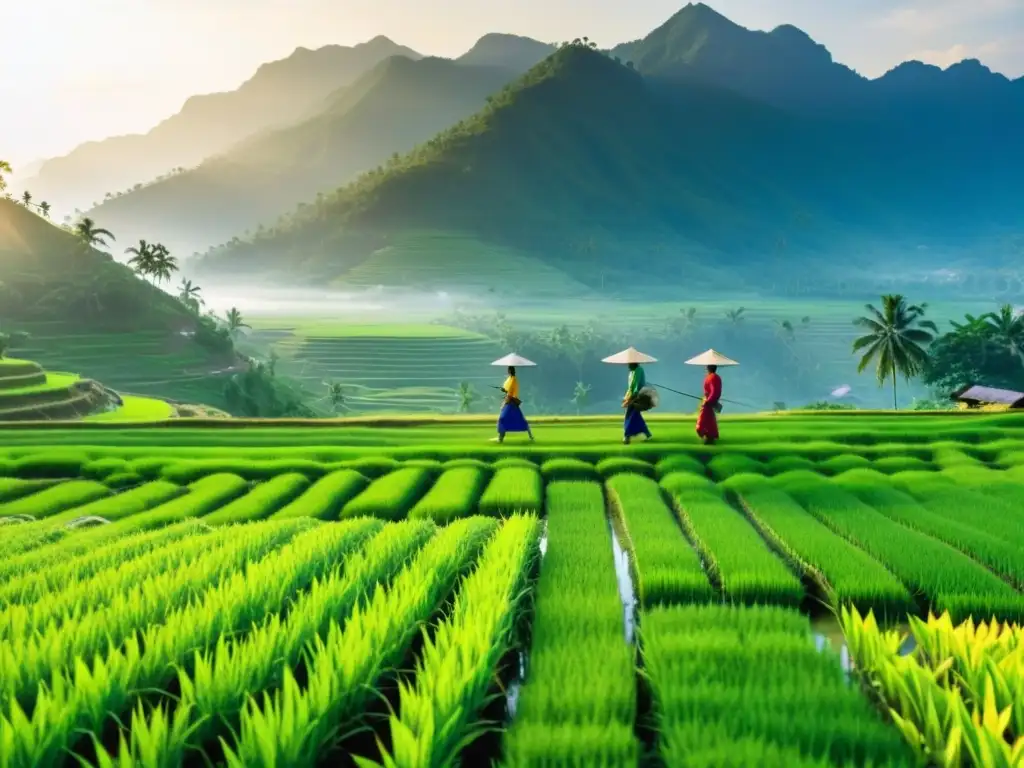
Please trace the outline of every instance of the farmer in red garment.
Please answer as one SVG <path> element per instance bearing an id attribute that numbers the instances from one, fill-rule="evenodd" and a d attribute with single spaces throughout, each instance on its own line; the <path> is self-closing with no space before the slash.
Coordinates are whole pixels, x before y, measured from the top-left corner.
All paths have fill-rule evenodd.
<path id="1" fill-rule="evenodd" d="M 716 365 L 706 365 L 707 374 L 703 384 L 704 395 L 696 425 L 697 435 L 702 438 L 704 443 L 709 445 L 714 443 L 719 437 L 716 414 L 720 409 L 719 403 L 722 392 L 722 380 L 718 374 Z"/>

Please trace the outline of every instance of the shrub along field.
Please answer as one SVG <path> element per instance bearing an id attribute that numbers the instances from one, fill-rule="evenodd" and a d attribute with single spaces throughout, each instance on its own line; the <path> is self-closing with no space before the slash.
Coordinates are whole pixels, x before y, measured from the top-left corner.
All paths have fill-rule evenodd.
<path id="1" fill-rule="evenodd" d="M 300 425 L 187 423 L 159 428 L 96 424 L 2 429 L 0 461 L 0 766 L 155 765 L 297 766 L 348 763 L 393 766 L 487 765 L 527 766 L 746 765 L 1019 765 L 1024 707 L 1019 630 L 952 625 L 985 617 L 1024 622 L 1024 418 L 1006 415 L 793 415 L 724 419 L 720 445 L 699 446 L 688 421 L 653 421 L 656 442 L 622 446 L 612 420 L 580 419 L 537 423 L 538 443 L 487 444 L 488 427 L 478 420 Z M 850 685 L 839 654 L 813 628 L 833 612 L 840 614 L 861 687 Z M 899 655 L 908 614 L 918 651 Z"/>

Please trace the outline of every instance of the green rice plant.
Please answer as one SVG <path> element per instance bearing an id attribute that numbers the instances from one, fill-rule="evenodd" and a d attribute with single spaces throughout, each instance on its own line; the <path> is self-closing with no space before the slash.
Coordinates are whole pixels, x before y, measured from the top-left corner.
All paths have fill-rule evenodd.
<path id="1" fill-rule="evenodd" d="M 353 470 L 343 469 L 326 475 L 318 480 L 296 499 L 272 514 L 273 519 L 296 517 L 307 517 L 321 519 L 336 519 L 344 505 L 364 490 L 369 482 L 364 476 Z"/>
<path id="2" fill-rule="evenodd" d="M 656 475 L 655 467 L 648 462 L 635 458 L 623 456 L 614 456 L 600 460 L 596 465 L 596 470 L 601 477 L 607 479 L 620 474 L 632 474 L 652 477 Z"/>
<path id="3" fill-rule="evenodd" d="M 150 574 L 145 580 L 135 583 L 129 591 L 115 594 L 109 602 L 94 609 L 66 614 L 59 623 L 51 622 L 38 632 L 21 632 L 0 646 L 0 704 L 15 699 L 29 706 L 39 692 L 39 685 L 73 664 L 76 657 L 90 658 L 133 637 L 137 629 L 162 624 L 197 595 L 219 584 L 226 577 L 243 570 L 246 563 L 263 558 L 287 542 L 310 523 L 300 520 L 266 521 L 246 527 L 218 548 L 208 551 L 185 571 Z"/>
<path id="4" fill-rule="evenodd" d="M 594 465 L 579 459 L 569 458 L 555 458 L 545 461 L 541 466 L 541 472 L 546 482 L 559 481 L 578 480 L 582 481 L 599 479 L 599 475 Z"/>
<path id="5" fill-rule="evenodd" d="M 250 699 L 242 714 L 237 738 L 223 748 L 228 768 L 297 768 L 311 764 L 331 748 L 361 715 L 373 695 L 373 686 L 402 660 L 419 631 L 419 625 L 436 613 L 497 526 L 495 521 L 467 518 L 444 528 L 388 586 L 378 585 L 369 600 L 356 606 L 342 629 L 332 621 L 324 639 L 316 638 L 307 652 L 305 689 L 299 685 L 290 666 L 286 665 L 280 690 L 259 700 Z M 273 740 L 266 739 L 266 733 L 276 734 Z"/>
<path id="6" fill-rule="evenodd" d="M 140 475 L 128 472 L 109 475 L 101 481 L 109 488 L 116 490 L 131 488 L 142 484 L 147 481 Z"/>
<path id="7" fill-rule="evenodd" d="M 471 467 L 487 471 L 491 471 L 491 465 L 487 462 L 478 459 L 470 458 L 457 458 L 446 461 L 441 465 L 444 470 L 466 467 Z"/>
<path id="8" fill-rule="evenodd" d="M 7 525 L 0 529 L 4 535 L 0 547 L 0 563 L 14 561 L 23 556 L 29 555 L 38 550 L 47 548 L 51 544 L 59 541 L 70 532 L 61 526 L 48 525 L 43 523 L 35 524 L 18 523 L 16 528 L 12 525 Z"/>
<path id="9" fill-rule="evenodd" d="M 0 505 L 0 516 L 8 516 L 27 515 L 35 519 L 43 519 L 109 495 L 111 491 L 103 483 L 87 480 L 73 480 L 50 487 L 28 496 Z"/>
<path id="10" fill-rule="evenodd" d="M 536 468 L 516 467 L 506 467 L 496 470 L 480 499 L 478 509 L 480 513 L 492 516 L 507 516 L 517 512 L 526 512 L 539 513 L 542 507 L 543 493 L 541 474 Z"/>
<path id="11" fill-rule="evenodd" d="M 191 737 L 180 749 L 192 751 L 220 738 L 227 738 L 237 727 L 239 716 L 250 697 L 276 689 L 282 681 L 282 661 L 294 667 L 301 662 L 304 650 L 316 637 L 325 635 L 332 622 L 341 623 L 359 601 L 367 599 L 375 585 L 390 583 L 416 552 L 437 530 L 429 521 L 405 521 L 389 524 L 364 519 L 353 523 L 369 530 L 379 530 L 360 551 L 350 555 L 298 596 L 283 620 L 273 613 L 243 638 L 233 642 L 221 635 L 208 650 L 197 652 L 189 664 L 183 665 L 178 672 L 181 700 L 178 706 L 188 707 Z"/>
<path id="12" fill-rule="evenodd" d="M 373 516 L 388 520 L 400 520 L 407 514 L 430 485 L 431 475 L 429 471 L 421 468 L 410 467 L 403 469 L 399 469 L 374 481 L 364 490 L 344 505 L 340 514 L 342 518 Z"/>
<path id="13" fill-rule="evenodd" d="M 923 503 L 887 484 L 875 474 L 865 470 L 840 476 L 835 481 L 879 512 L 894 520 L 946 543 L 1009 579 L 1018 587 L 1024 586 L 1024 553 L 1020 545 L 966 524 L 957 518 L 958 506 L 942 497 Z M 943 514 L 936 514 L 932 508 L 942 510 Z"/>
<path id="14" fill-rule="evenodd" d="M 863 456 L 855 454 L 839 454 L 820 461 L 817 464 L 819 471 L 829 474 L 835 475 L 853 469 L 867 468 L 871 466 L 870 460 Z"/>
<path id="15" fill-rule="evenodd" d="M 827 597 L 830 605 L 837 610 L 843 604 L 851 603 L 895 620 L 915 608 L 912 598 L 904 586 L 878 562 L 833 532 L 813 517 L 788 495 L 774 488 L 761 486 L 742 494 L 741 502 L 748 515 L 762 534 L 803 573 L 817 583 Z"/>
<path id="16" fill-rule="evenodd" d="M 899 474 L 892 477 L 892 485 L 908 494 L 924 505 L 933 513 L 954 522 L 972 527 L 1020 547 L 1024 547 L 1024 521 L 1020 510 L 1015 505 L 1006 503 L 1001 500 L 954 483 L 947 473 L 913 473 Z"/>
<path id="17" fill-rule="evenodd" d="M 732 453 L 721 453 L 711 458 L 708 464 L 708 469 L 711 476 L 715 481 L 722 481 L 735 474 L 743 473 L 768 474 L 766 467 L 758 460 L 744 454 Z"/>
<path id="18" fill-rule="evenodd" d="M 310 482 L 303 474 L 290 473 L 277 476 L 270 480 L 257 486 L 247 494 L 216 510 L 205 516 L 203 521 L 211 526 L 265 519 L 294 500 L 308 488 Z"/>
<path id="19" fill-rule="evenodd" d="M 414 679 L 399 681 L 399 711 L 389 719 L 390 749 L 382 749 L 380 766 L 436 765 L 457 760 L 459 753 L 480 733 L 475 721 L 487 701 L 500 660 L 510 648 L 518 609 L 532 565 L 539 555 L 538 545 L 541 527 L 536 517 L 515 515 L 506 520 L 484 550 L 473 572 L 462 581 L 447 617 L 425 642 L 419 656 Z M 455 666 L 449 659 L 457 655 L 461 662 Z M 367 767 L 371 762 L 360 760 Z"/>
<path id="20" fill-rule="evenodd" d="M 25 496 L 54 485 L 54 481 L 42 479 L 29 480 L 16 478 L 4 477 L 0 477 L 0 503 L 14 501 Z"/>
<path id="21" fill-rule="evenodd" d="M 0 584 L 0 607 L 16 603 L 30 603 L 60 589 L 72 580 L 84 580 L 110 568 L 115 569 L 128 562 L 144 556 L 150 552 L 182 540 L 200 540 L 209 532 L 208 528 L 194 521 L 186 521 L 165 528 L 128 535 L 100 546 L 88 553 L 64 559 L 39 570 Z"/>
<path id="22" fill-rule="evenodd" d="M 887 474 L 894 474 L 899 472 L 914 471 L 930 471 L 934 469 L 934 465 L 929 462 L 914 457 L 906 456 L 885 456 L 871 461 L 871 468 Z"/>
<path id="23" fill-rule="evenodd" d="M 680 472 L 694 474 L 703 476 L 707 472 L 704 464 L 696 457 L 692 455 L 683 453 L 675 453 L 660 460 L 655 466 L 656 476 L 660 479 L 669 474 Z"/>
<path id="24" fill-rule="evenodd" d="M 207 536 L 197 536 L 185 541 L 177 540 L 104 571 L 80 577 L 76 574 L 56 589 L 31 601 L 8 604 L 0 613 L 0 638 L 23 636 L 33 632 L 43 632 L 50 621 L 59 626 L 69 617 L 110 604 L 117 596 L 130 592 L 132 588 L 153 575 L 190 567 L 237 536 L 236 531 L 223 528 Z"/>
<path id="25" fill-rule="evenodd" d="M 189 483 L 206 476 L 219 473 L 231 473 L 250 480 L 267 480 L 286 473 L 298 473 L 310 478 L 318 478 L 326 472 L 325 466 L 321 463 L 312 460 L 286 459 L 267 461 L 249 461 L 242 459 L 201 459 L 171 463 L 163 467 L 160 474 L 166 480 L 178 483 Z"/>
<path id="26" fill-rule="evenodd" d="M 813 641 L 808 620 L 796 612 L 778 607 L 708 606 L 660 607 L 643 613 L 640 624 L 644 674 L 651 690 L 659 756 L 668 765 L 718 765 L 749 764 L 779 766 L 909 764 L 909 752 L 897 730 L 888 726 L 856 687 L 850 686 L 833 652 L 819 652 Z M 733 754 L 752 763 L 733 762 Z"/>
<path id="27" fill-rule="evenodd" d="M 772 487 L 769 478 L 764 475 L 748 473 L 739 473 L 723 481 L 716 486 L 720 492 L 729 492 L 741 494 L 748 493 L 758 490 Z"/>
<path id="28" fill-rule="evenodd" d="M 622 474 L 611 478 L 607 483 L 610 510 L 622 533 L 623 545 L 630 553 L 636 591 L 641 605 L 647 607 L 661 603 L 690 602 L 714 599 L 714 593 L 695 550 L 685 536 L 664 500 L 658 482 L 640 475 Z"/>
<path id="29" fill-rule="evenodd" d="M 446 524 L 457 518 L 466 517 L 473 514 L 487 481 L 487 474 L 478 468 L 463 467 L 446 470 L 429 490 L 416 504 L 409 513 L 409 517 L 415 519 L 429 519 L 439 524 Z"/>
<path id="30" fill-rule="evenodd" d="M 537 463 L 529 459 L 522 457 L 504 457 L 498 459 L 491 464 L 492 469 L 496 471 L 501 469 L 510 468 L 516 468 L 537 470 L 538 466 Z"/>
<path id="31" fill-rule="evenodd" d="M 993 573 L 950 546 L 918 531 L 905 527 L 874 509 L 832 481 L 819 480 L 801 485 L 791 484 L 786 490 L 809 511 L 826 525 L 875 557 L 909 588 L 924 595 L 939 610 L 949 610 L 954 616 L 991 615 L 1010 618 L 1024 615 L 1024 598 Z"/>
<path id="32" fill-rule="evenodd" d="M 421 468 L 430 471 L 433 476 L 439 475 L 443 470 L 442 462 L 436 459 L 424 458 L 418 458 L 416 459 L 408 459 L 401 463 L 403 467 L 410 467 Z"/>
<path id="33" fill-rule="evenodd" d="M 29 716 L 18 702 L 4 702 L 0 710 L 0 738 L 6 746 L 7 768 L 58 765 L 83 732 L 102 732 L 112 714 L 129 712 L 135 700 L 134 690 L 162 690 L 197 650 L 212 647 L 220 637 L 251 628 L 255 616 L 272 616 L 285 608 L 291 600 L 324 576 L 379 529 L 380 522 L 366 519 L 316 525 L 296 520 L 250 524 L 239 529 L 242 536 L 254 536 L 258 530 L 309 528 L 281 549 L 230 574 L 202 596 L 179 607 L 161 623 L 150 624 L 126 639 L 122 648 L 114 648 L 88 663 L 79 662 L 73 670 L 56 671 L 52 687 L 40 686 L 36 694 L 37 703 Z"/>
<path id="34" fill-rule="evenodd" d="M 633 646 L 625 641 L 622 601 L 619 596 L 611 536 L 606 524 L 604 496 L 596 483 L 556 481 L 546 487 L 548 545 L 536 590 L 528 679 L 521 689 L 512 725 L 503 738 L 504 765 L 568 764 L 574 759 L 596 765 L 624 765 L 639 760 L 639 744 L 632 730 L 637 710 Z"/>
<path id="35" fill-rule="evenodd" d="M 77 518 L 98 516 L 109 521 L 122 519 L 145 511 L 183 495 L 186 491 L 178 485 L 161 481 L 154 481 L 128 491 L 106 496 L 80 506 L 73 507 L 45 519 L 47 524 L 64 524 Z"/>
<path id="36" fill-rule="evenodd" d="M 66 529 L 59 529 L 61 538 L 59 543 L 0 560 L 0 582 L 18 578 L 33 572 L 38 573 L 77 556 L 89 553 L 96 548 L 115 541 L 122 536 L 180 522 L 190 517 L 203 515 L 247 491 L 248 483 L 234 475 L 214 475 L 192 484 L 187 494 L 160 505 L 148 511 L 133 515 L 105 526 L 77 532 L 72 536 L 64 537 Z"/>
<path id="37" fill-rule="evenodd" d="M 818 465 L 813 461 L 807 458 L 798 456 L 779 456 L 771 459 L 765 463 L 765 472 L 770 475 L 774 475 L 789 471 L 798 470 L 803 470 L 815 472 L 818 470 Z"/>
<path id="38" fill-rule="evenodd" d="M 721 488 L 705 476 L 686 472 L 672 472 L 661 477 L 660 484 L 663 489 L 670 494 L 680 494 L 698 491 L 713 493 L 721 493 Z"/>
<path id="39" fill-rule="evenodd" d="M 393 458 L 384 456 L 370 456 L 343 462 L 338 467 L 352 469 L 368 478 L 373 479 L 382 477 L 401 468 L 398 461 Z"/>
<path id="40" fill-rule="evenodd" d="M 11 471 L 15 476 L 25 478 L 75 478 L 81 476 L 83 465 L 89 462 L 89 456 L 83 451 L 45 451 L 37 454 L 31 454 L 18 459 L 12 462 Z"/>
<path id="41" fill-rule="evenodd" d="M 772 551 L 747 520 L 720 497 L 705 492 L 674 495 L 675 509 L 684 528 L 700 553 L 712 580 L 719 585 L 727 599 L 742 603 L 772 603 L 786 605 L 799 605 L 805 594 L 800 581 Z"/>
<path id="42" fill-rule="evenodd" d="M 81 476 L 87 479 L 92 479 L 103 481 L 107 476 L 129 471 L 128 463 L 125 459 L 116 457 L 105 457 L 89 461 L 82 466 L 81 472 Z"/>
<path id="43" fill-rule="evenodd" d="M 932 463 L 936 466 L 942 469 L 965 467 L 985 467 L 984 463 L 960 448 L 960 446 L 954 447 L 951 445 L 933 445 L 933 452 Z"/>

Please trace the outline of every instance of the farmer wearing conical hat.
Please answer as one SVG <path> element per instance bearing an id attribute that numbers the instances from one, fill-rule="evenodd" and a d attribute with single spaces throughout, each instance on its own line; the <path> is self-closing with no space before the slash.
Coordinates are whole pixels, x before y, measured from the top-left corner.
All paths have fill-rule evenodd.
<path id="1" fill-rule="evenodd" d="M 642 434 L 650 440 L 652 436 L 642 415 L 641 411 L 636 405 L 636 401 L 641 391 L 646 385 L 646 378 L 643 368 L 637 363 L 628 363 L 629 375 L 627 388 L 623 401 L 623 406 L 626 410 L 624 422 L 624 435 L 623 442 L 628 445 L 632 437 Z"/>
<path id="2" fill-rule="evenodd" d="M 717 372 L 719 366 L 739 365 L 736 361 L 730 359 L 712 349 L 686 361 L 686 365 L 705 365 L 706 373 L 703 388 L 703 396 L 696 424 L 696 434 L 708 445 L 713 444 L 719 437 L 717 422 L 717 415 L 721 410 L 722 381 Z"/>
<path id="3" fill-rule="evenodd" d="M 519 355 L 513 353 L 493 362 L 493 366 L 507 366 L 507 377 L 500 389 L 504 395 L 503 401 L 497 424 L 498 437 L 491 439 L 503 443 L 506 434 L 510 432 L 526 432 L 530 440 L 534 439 L 531 429 L 522 412 L 519 396 L 519 386 L 516 374 L 516 365 L 529 366 L 536 366 L 533 362 Z"/>
<path id="4" fill-rule="evenodd" d="M 717 365 L 710 364 L 706 366 L 707 373 L 703 385 L 704 397 L 701 404 L 696 426 L 697 435 L 702 438 L 704 443 L 709 445 L 714 443 L 719 437 L 716 413 L 720 407 L 720 401 L 722 393 L 722 379 L 717 373 Z"/>

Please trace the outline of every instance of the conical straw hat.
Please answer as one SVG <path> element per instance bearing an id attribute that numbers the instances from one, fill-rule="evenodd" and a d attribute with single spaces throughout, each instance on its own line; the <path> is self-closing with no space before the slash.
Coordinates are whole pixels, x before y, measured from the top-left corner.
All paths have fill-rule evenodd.
<path id="1" fill-rule="evenodd" d="M 495 366 L 513 366 L 526 367 L 535 366 L 537 364 L 515 353 L 511 353 L 495 361 L 490 365 Z"/>
<path id="2" fill-rule="evenodd" d="M 605 358 L 601 362 L 612 364 L 651 363 L 657 362 L 656 359 L 639 351 L 632 347 L 610 356 Z"/>
<path id="3" fill-rule="evenodd" d="M 694 365 L 705 366 L 709 365 L 724 366 L 739 365 L 739 363 L 728 358 L 712 349 L 711 349 L 686 361 L 686 365 Z"/>

